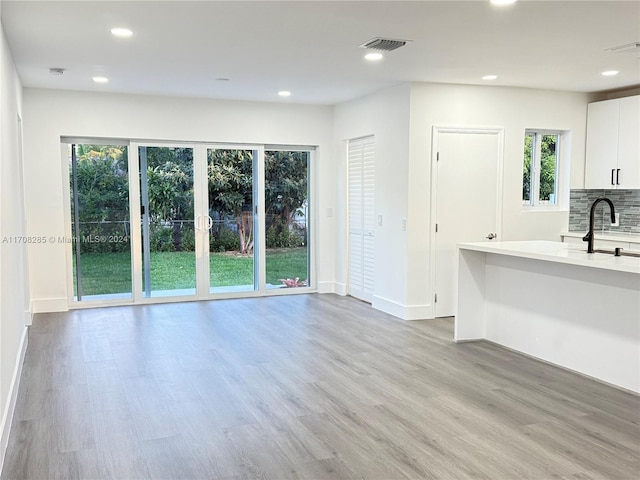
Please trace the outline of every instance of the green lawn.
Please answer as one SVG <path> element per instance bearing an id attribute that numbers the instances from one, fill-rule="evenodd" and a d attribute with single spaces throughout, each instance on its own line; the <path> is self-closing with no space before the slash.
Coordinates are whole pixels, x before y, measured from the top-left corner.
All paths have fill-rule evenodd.
<path id="1" fill-rule="evenodd" d="M 92 254 L 82 254 L 82 269 L 83 295 L 126 293 L 131 292 L 131 270 L 129 253 L 96 253 Z M 191 252 L 153 252 L 151 256 L 151 268 L 152 290 L 195 289 L 195 254 Z M 211 287 L 218 287 L 253 284 L 253 257 L 243 256 L 230 253 L 210 253 Z M 300 248 L 267 250 L 266 259 L 266 284 L 281 285 L 280 278 L 297 278 L 308 280 L 307 248 Z"/>

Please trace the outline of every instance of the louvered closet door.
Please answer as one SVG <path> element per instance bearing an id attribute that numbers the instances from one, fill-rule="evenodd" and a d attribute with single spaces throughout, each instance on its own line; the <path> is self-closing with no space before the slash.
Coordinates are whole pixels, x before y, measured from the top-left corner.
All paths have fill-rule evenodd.
<path id="1" fill-rule="evenodd" d="M 374 289 L 375 251 L 375 238 L 374 234 L 375 220 L 375 146 L 373 137 L 367 137 L 349 142 L 348 168 L 349 174 L 349 286 L 348 291 L 349 295 L 371 303 Z"/>

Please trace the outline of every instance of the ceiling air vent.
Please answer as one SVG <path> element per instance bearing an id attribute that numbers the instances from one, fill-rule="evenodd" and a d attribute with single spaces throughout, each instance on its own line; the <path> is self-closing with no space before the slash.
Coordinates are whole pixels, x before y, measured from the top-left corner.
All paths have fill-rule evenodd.
<path id="1" fill-rule="evenodd" d="M 383 51 L 392 51 L 405 45 L 410 41 L 408 40 L 387 39 L 377 37 L 379 38 L 374 38 L 359 46 L 362 48 L 378 50 Z"/>

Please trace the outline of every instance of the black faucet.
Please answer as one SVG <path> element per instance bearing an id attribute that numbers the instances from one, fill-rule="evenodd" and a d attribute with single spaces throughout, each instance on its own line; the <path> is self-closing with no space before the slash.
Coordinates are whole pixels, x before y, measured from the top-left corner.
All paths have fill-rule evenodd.
<path id="1" fill-rule="evenodd" d="M 598 197 L 593 203 L 591 207 L 590 213 L 589 230 L 587 234 L 583 237 L 583 241 L 587 241 L 588 243 L 587 253 L 594 253 L 594 233 L 595 211 L 597 204 L 603 201 L 607 202 L 609 204 L 611 215 L 611 224 L 615 223 L 615 209 L 613 204 L 611 200 L 605 197 Z"/>

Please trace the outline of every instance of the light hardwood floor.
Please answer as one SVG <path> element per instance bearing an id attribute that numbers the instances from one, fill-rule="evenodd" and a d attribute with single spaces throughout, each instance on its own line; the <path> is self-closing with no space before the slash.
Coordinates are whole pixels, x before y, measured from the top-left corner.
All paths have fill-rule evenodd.
<path id="1" fill-rule="evenodd" d="M 332 295 L 298 295 L 266 298 L 85 310 L 59 314 L 38 315 L 29 333 L 29 344 L 2 479 L 379 479 L 551 479 L 637 479 L 640 468 L 640 398 L 490 344 L 482 343 L 453 344 L 451 319 L 405 322 L 392 318 L 356 300 Z"/>

